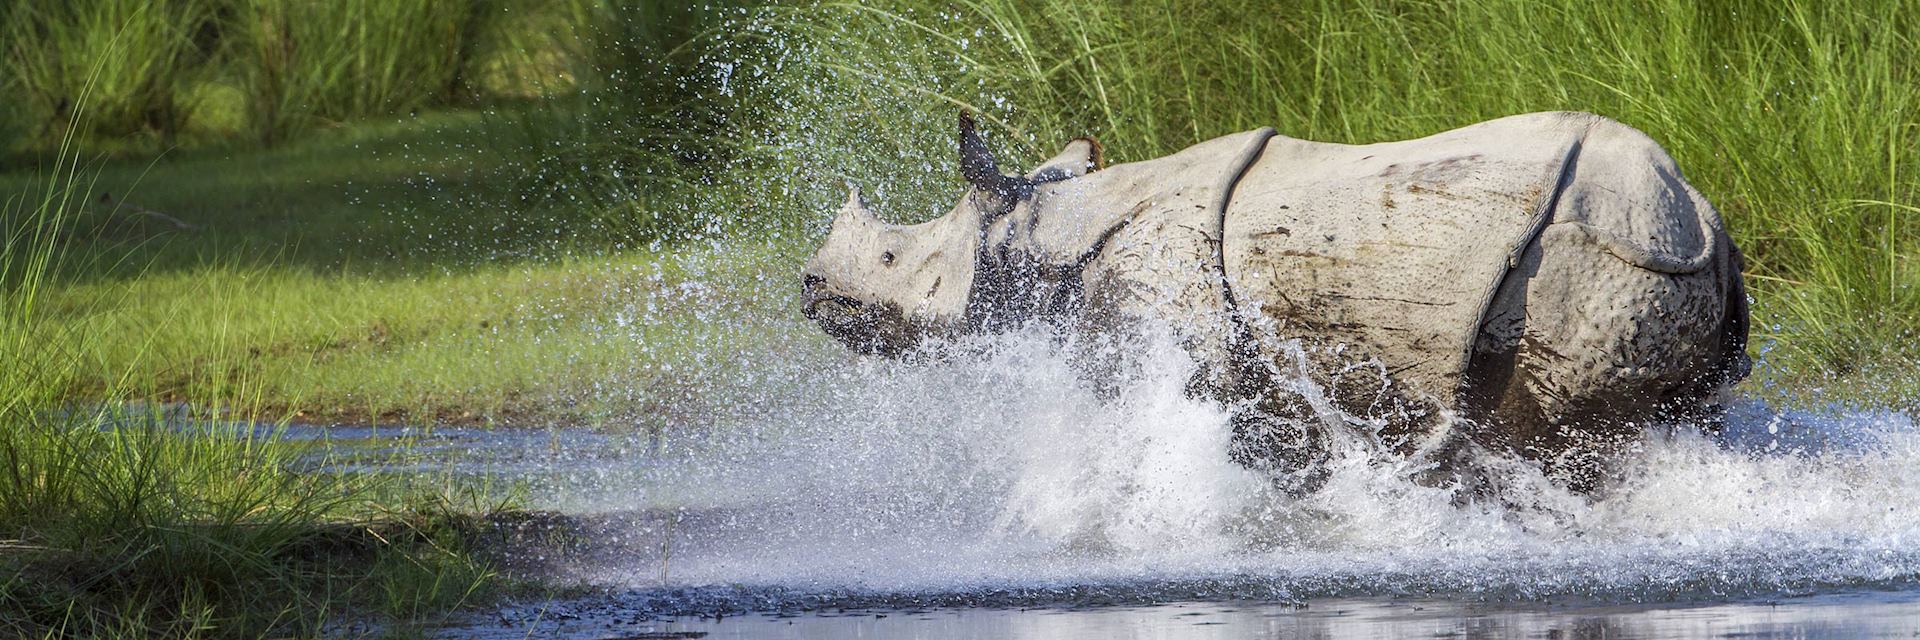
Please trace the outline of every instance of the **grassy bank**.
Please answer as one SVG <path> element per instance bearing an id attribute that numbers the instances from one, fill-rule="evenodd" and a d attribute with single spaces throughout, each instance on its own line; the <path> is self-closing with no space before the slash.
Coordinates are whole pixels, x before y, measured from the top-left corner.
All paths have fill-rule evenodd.
<path id="1" fill-rule="evenodd" d="M 84 354 L 92 345 L 115 344 L 142 349 L 168 339 L 164 322 L 117 327 L 110 333 L 79 319 L 134 305 L 147 272 L 122 272 L 123 287 L 76 296 L 74 278 L 118 274 L 98 260 L 126 252 L 116 245 L 94 246 L 80 226 L 96 175 L 68 161 L 12 186 L 0 215 L 6 222 L 0 235 L 0 634 L 9 637 L 213 637 L 312 636 L 358 628 L 403 632 L 478 598 L 494 585 L 492 571 L 466 548 L 474 507 L 410 491 L 390 491 L 385 480 L 315 471 L 329 453 L 324 448 L 281 441 L 275 435 L 284 413 L 271 411 L 258 375 L 237 363 L 232 345 L 203 342 L 195 352 L 196 407 L 167 408 L 127 402 L 164 393 L 139 362 L 91 362 Z M 217 306 L 198 320 L 226 326 L 237 307 Z"/>
<path id="2" fill-rule="evenodd" d="M 0 635 L 23 637 L 262 637 L 407 633 L 503 587 L 475 542 L 493 532 L 484 514 L 501 506 L 497 498 L 421 494 L 438 484 L 319 472 L 326 451 L 255 429 L 288 421 L 573 424 L 618 422 L 620 429 L 682 426 L 695 405 L 726 391 L 688 376 L 709 353 L 691 343 L 743 345 L 780 338 L 762 326 L 715 321 L 759 315 L 756 304 L 780 304 L 747 276 L 788 254 L 772 243 L 744 251 L 618 250 L 616 237 L 552 204 L 524 204 L 514 168 L 479 141 L 501 124 L 472 112 L 370 123 L 266 150 L 188 152 L 150 161 L 78 162 L 0 178 L 7 200 L 0 317 Z"/>
<path id="3" fill-rule="evenodd" d="M 417 500 L 372 501 L 375 482 L 302 472 L 302 450 L 203 418 L 112 412 L 63 415 L 9 413 L 0 420 L 0 596 L 0 635 L 11 637 L 205 637 L 318 636 L 328 627 L 405 629 L 432 622 L 463 604 L 480 603 L 497 587 L 493 570 L 469 551 L 470 516 L 448 504 Z M 262 417 L 242 412 L 228 418 Z"/>
<path id="4" fill-rule="evenodd" d="M 561 202 L 526 198 L 516 176 L 523 170 L 486 140 L 516 134 L 515 124 L 471 111 L 362 124 L 270 150 L 189 152 L 152 161 L 115 161 L 99 166 L 76 195 L 75 217 L 57 241 L 71 256 L 50 274 L 37 322 L 63 328 L 47 344 L 76 367 L 54 396 L 94 399 L 137 380 L 147 398 L 200 404 L 221 397 L 226 378 L 245 376 L 261 408 L 304 421 L 514 424 L 620 424 L 654 428 L 698 401 L 682 374 L 721 343 L 765 341 L 793 327 L 769 327 L 795 317 L 783 297 L 793 283 L 759 276 L 792 265 L 800 247 L 777 239 L 746 243 L 724 252 L 693 247 L 621 248 L 624 234 Z M 32 177 L 15 174 L 0 185 L 31 193 Z"/>

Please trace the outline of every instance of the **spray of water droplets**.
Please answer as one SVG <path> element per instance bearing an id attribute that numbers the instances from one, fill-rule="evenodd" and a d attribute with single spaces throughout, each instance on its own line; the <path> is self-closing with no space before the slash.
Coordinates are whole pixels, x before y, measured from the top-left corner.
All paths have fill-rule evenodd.
<path id="1" fill-rule="evenodd" d="M 1596 499 L 1574 495 L 1519 467 L 1509 499 L 1458 504 L 1452 490 L 1413 483 L 1400 463 L 1359 446 L 1335 451 L 1326 487 L 1306 497 L 1289 496 L 1226 458 L 1230 428 L 1223 407 L 1184 393 L 1193 364 L 1166 340 L 1137 344 L 1139 366 L 1111 384 L 1092 385 L 1057 336 L 1038 329 L 947 346 L 943 357 L 879 360 L 852 357 L 807 326 L 789 302 L 798 289 L 797 249 L 817 241 L 846 180 L 861 184 L 890 219 L 909 222 L 941 212 L 956 193 L 946 95 L 1002 115 L 1018 112 L 959 57 L 932 66 L 904 31 L 851 30 L 826 22 L 798 25 L 743 16 L 722 31 L 744 35 L 703 55 L 702 90 L 765 108 L 728 114 L 754 154 L 731 156 L 651 209 L 709 234 L 634 275 L 635 286 L 617 291 L 624 311 L 595 325 L 598 339 L 643 343 L 647 362 L 591 391 L 594 400 L 628 398 L 647 409 L 625 418 L 648 434 L 644 444 L 548 478 L 537 499 L 577 514 L 636 514 L 595 531 L 602 553 L 566 568 L 567 576 L 657 595 L 656 610 L 753 608 L 897 598 L 936 603 L 1111 602 L 1437 592 L 1523 599 L 1572 594 L 1633 601 L 1786 592 L 1836 586 L 1907 584 L 1920 575 L 1920 443 L 1907 417 L 1891 411 L 1782 412 L 1752 400 L 1736 405 L 1725 435 L 1711 439 L 1683 428 L 1651 434 L 1618 483 Z M 996 129 L 997 141 L 1035 158 L 1056 143 Z M 755 215 L 804 221 L 738 237 L 736 222 Z M 627 125 L 609 120 L 580 128 L 617 141 Z M 977 33 L 959 44 L 977 54 L 990 40 Z M 582 167 L 580 173 L 628 175 L 611 165 Z"/>

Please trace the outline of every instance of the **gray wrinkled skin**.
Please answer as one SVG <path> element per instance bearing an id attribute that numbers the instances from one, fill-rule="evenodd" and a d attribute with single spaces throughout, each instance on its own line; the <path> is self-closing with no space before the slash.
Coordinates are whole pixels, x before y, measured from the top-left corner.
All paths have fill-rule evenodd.
<path id="1" fill-rule="evenodd" d="M 1174 334 L 1201 365 L 1191 390 L 1226 404 L 1235 414 L 1234 458 L 1301 492 L 1316 487 L 1329 439 L 1359 435 L 1399 454 L 1433 460 L 1431 479 L 1485 490 L 1491 482 L 1465 462 L 1473 450 L 1507 451 L 1537 462 L 1575 489 L 1590 491 L 1604 481 L 1608 462 L 1650 423 L 1677 420 L 1712 425 L 1719 392 L 1746 375 L 1747 314 L 1738 253 L 1712 206 L 1686 182 L 1661 146 L 1630 127 L 1590 113 L 1542 113 L 1508 117 L 1409 141 L 1363 145 L 1311 143 L 1260 130 L 1221 137 L 1162 158 L 1099 169 L 1099 145 L 1082 138 L 1027 175 L 1002 175 L 963 115 L 961 169 L 973 186 L 946 217 L 911 227 L 885 224 L 853 193 L 805 271 L 805 312 L 829 333 L 860 352 L 898 356 L 928 338 L 996 330 L 1039 318 L 1092 334 L 1122 336 L 1148 330 Z M 1346 416 L 1329 418 L 1294 381 L 1311 381 Z"/>

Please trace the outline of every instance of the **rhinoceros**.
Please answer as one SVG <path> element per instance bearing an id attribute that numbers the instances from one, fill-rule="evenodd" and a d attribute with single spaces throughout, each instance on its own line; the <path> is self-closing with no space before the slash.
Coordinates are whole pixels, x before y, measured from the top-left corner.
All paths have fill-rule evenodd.
<path id="1" fill-rule="evenodd" d="M 1712 205 L 1687 182 L 1664 149 L 1642 132 L 1600 115 L 1559 112 L 1511 116 L 1407 141 L 1354 145 L 1292 139 L 1267 128 L 1219 137 L 1157 159 L 1103 167 L 1100 143 L 1080 137 L 1030 173 L 1003 174 L 968 114 L 961 113 L 958 164 L 970 188 L 949 214 L 919 225 L 888 225 L 852 190 L 819 250 L 804 266 L 804 314 L 853 350 L 898 357 L 927 342 L 1041 321 L 1092 335 L 1121 336 L 1157 332 L 1174 337 L 1197 364 L 1189 392 L 1224 403 L 1234 417 L 1231 457 L 1299 491 L 1312 491 L 1332 439 L 1359 438 L 1393 454 L 1432 458 L 1430 477 L 1465 477 L 1451 469 L 1464 450 L 1508 452 L 1535 463 L 1568 486 L 1587 492 L 1604 480 L 1608 457 L 1656 422 L 1711 425 L 1722 391 L 1747 375 L 1747 307 L 1740 255 Z"/>

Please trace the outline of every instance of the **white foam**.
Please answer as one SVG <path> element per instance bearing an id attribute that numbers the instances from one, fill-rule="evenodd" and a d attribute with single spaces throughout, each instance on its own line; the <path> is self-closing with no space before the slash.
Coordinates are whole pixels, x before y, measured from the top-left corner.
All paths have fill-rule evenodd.
<path id="1" fill-rule="evenodd" d="M 1727 437 L 1655 434 L 1628 467 L 1626 479 L 1597 501 L 1570 494 L 1535 475 L 1519 479 L 1526 499 L 1457 506 L 1450 490 L 1411 483 L 1402 464 L 1350 439 L 1333 459 L 1326 487 L 1304 498 L 1291 498 L 1226 458 L 1230 429 L 1224 409 L 1183 391 L 1192 366 L 1168 340 L 1139 345 L 1111 394 L 1094 389 L 1058 336 L 1035 330 L 951 346 L 940 359 L 768 363 L 759 400 L 719 430 L 736 436 L 651 476 L 621 508 L 736 509 L 737 519 L 693 532 L 673 559 L 675 585 L 749 584 L 832 590 L 930 591 L 1143 581 L 1251 579 L 1268 587 L 1371 590 L 1437 589 L 1545 594 L 1700 588 L 1713 592 L 1910 579 L 1920 564 L 1911 544 L 1920 527 L 1920 455 L 1909 419 L 1885 412 L 1816 416 L 1777 413 L 1749 401 L 1735 409 Z M 592 578 L 658 587 L 657 578 L 614 568 Z"/>

